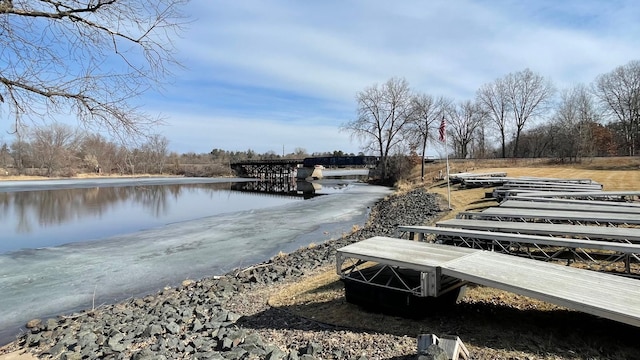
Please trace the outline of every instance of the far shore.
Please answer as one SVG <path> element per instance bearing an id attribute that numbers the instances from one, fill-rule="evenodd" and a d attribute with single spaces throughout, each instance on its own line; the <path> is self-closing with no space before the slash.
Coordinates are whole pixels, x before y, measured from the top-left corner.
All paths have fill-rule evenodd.
<path id="1" fill-rule="evenodd" d="M 0 176 L 0 181 L 34 181 L 57 180 L 65 179 L 70 180 L 77 179 L 110 178 L 137 178 L 160 177 L 184 177 L 179 175 L 161 174 L 135 174 L 131 175 L 123 174 L 106 174 L 86 173 L 82 173 L 77 175 L 73 177 L 52 177 L 38 176 L 18 175 Z"/>

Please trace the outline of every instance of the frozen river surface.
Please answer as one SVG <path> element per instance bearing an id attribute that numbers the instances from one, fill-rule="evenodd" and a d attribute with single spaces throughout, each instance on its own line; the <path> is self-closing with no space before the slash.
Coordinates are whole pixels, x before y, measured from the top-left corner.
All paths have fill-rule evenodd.
<path id="1" fill-rule="evenodd" d="M 149 293 L 168 285 L 175 285 L 187 278 L 193 279 L 224 273 L 234 268 L 248 266 L 268 259 L 280 252 L 291 252 L 312 242 L 322 242 L 350 231 L 352 225 L 364 223 L 370 205 L 390 192 L 387 188 L 372 186 L 347 180 L 333 180 L 323 183 L 317 193 L 328 194 L 307 199 L 235 191 L 227 180 L 197 179 L 147 179 L 133 183 L 106 181 L 79 182 L 80 189 L 67 182 L 52 182 L 0 184 L 0 321 L 0 344 L 10 341 L 28 320 L 62 314 L 99 305 Z"/>

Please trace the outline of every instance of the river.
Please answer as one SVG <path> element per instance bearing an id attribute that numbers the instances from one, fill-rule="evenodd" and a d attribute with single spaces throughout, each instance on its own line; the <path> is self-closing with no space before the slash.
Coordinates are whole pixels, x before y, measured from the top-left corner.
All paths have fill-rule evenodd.
<path id="1" fill-rule="evenodd" d="M 391 192 L 388 188 L 373 186 L 347 179 L 327 179 L 312 183 L 274 186 L 233 179 L 181 178 L 142 178 L 138 179 L 109 179 L 0 182 L 0 329 L 0 345 L 12 341 L 29 319 L 49 317 L 95 307 L 154 292 L 166 286 L 174 286 L 185 280 L 220 274 L 267 260 L 280 252 L 291 252 L 301 247 L 339 237 L 351 231 L 353 225 L 364 224 L 370 205 Z"/>

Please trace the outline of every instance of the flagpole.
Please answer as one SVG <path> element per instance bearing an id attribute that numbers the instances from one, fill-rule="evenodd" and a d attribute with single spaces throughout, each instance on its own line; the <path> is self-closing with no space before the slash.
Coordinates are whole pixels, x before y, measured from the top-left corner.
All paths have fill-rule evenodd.
<path id="1" fill-rule="evenodd" d="M 449 176 L 450 174 L 449 160 L 448 151 L 448 137 L 446 133 L 446 120 L 443 114 L 439 130 L 439 140 L 444 142 L 445 144 L 446 163 L 446 167 L 447 175 L 446 173 L 447 181 L 448 204 L 449 210 L 453 209 L 451 207 L 450 182 Z"/>
<path id="2" fill-rule="evenodd" d="M 449 210 L 452 210 L 451 205 L 450 184 L 449 173 L 450 169 L 449 166 L 448 145 L 448 135 L 447 137 L 445 132 L 445 146 L 446 160 L 447 184 L 448 202 L 448 206 Z"/>

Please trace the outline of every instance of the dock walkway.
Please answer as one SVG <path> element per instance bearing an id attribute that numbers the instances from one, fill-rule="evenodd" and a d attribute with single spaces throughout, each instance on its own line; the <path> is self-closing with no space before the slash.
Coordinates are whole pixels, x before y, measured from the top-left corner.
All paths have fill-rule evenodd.
<path id="1" fill-rule="evenodd" d="M 487 251 L 384 237 L 374 237 L 337 249 L 337 271 L 341 278 L 357 279 L 351 275 L 357 272 L 357 266 L 348 264 L 360 264 L 364 262 L 372 262 L 400 269 L 412 269 L 421 272 L 420 293 L 424 296 L 437 296 L 441 289 L 441 280 L 446 276 L 531 297 L 605 318 L 640 327 L 640 282 L 633 279 L 506 255 Z"/>
<path id="2" fill-rule="evenodd" d="M 640 218 L 640 207 L 593 204 L 585 203 L 587 204 L 578 204 L 566 203 L 536 202 L 517 200 L 506 200 L 499 204 L 499 208 L 514 208 L 527 209 L 548 210 L 559 211 L 557 210 L 568 211 L 597 212 L 604 213 L 614 213 L 635 214 Z"/>
<path id="3" fill-rule="evenodd" d="M 628 225 L 640 225 L 640 217 L 636 214 L 614 213 L 607 213 L 580 211 L 572 211 L 525 209 L 492 207 L 480 212 L 463 212 L 458 214 L 458 218 L 468 219 L 503 220 L 513 221 L 532 222 L 567 223 L 582 224 L 594 224 L 611 226 Z"/>
<path id="4" fill-rule="evenodd" d="M 442 227 L 503 232 L 510 233 L 553 236 L 590 239 L 590 240 L 613 241 L 632 243 L 640 244 L 640 229 L 636 228 L 592 226 L 563 224 L 537 223 L 530 223 L 484 220 L 452 219 L 437 222 L 435 226 Z"/>

